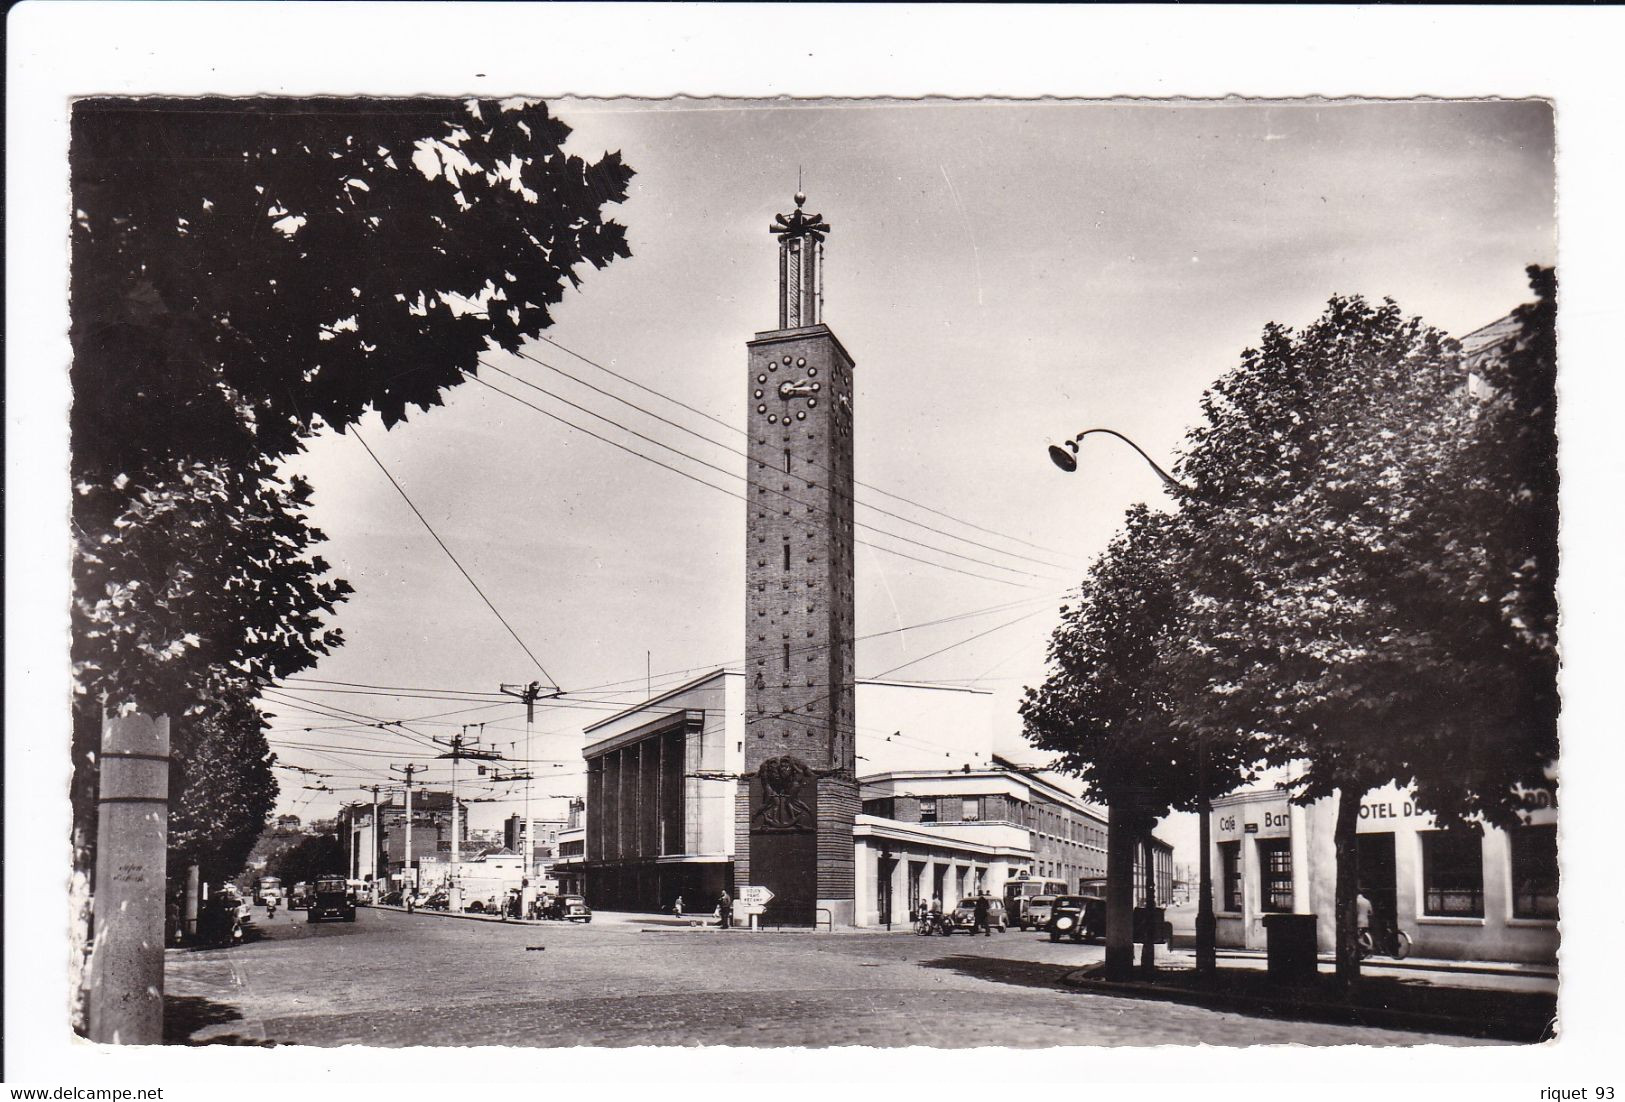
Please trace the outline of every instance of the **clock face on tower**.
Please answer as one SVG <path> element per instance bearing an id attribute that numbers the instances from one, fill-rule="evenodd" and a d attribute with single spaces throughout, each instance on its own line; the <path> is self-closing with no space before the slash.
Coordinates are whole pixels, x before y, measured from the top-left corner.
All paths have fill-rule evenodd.
<path id="1" fill-rule="evenodd" d="M 821 403 L 831 405 L 845 415 L 850 415 L 850 400 L 845 391 L 844 380 L 838 378 L 827 380 L 820 377 L 820 369 L 802 357 L 785 355 L 767 360 L 755 376 L 753 393 L 756 414 L 771 424 L 790 425 L 808 420 L 809 412 L 817 410 Z M 832 385 L 826 389 L 826 381 Z"/>

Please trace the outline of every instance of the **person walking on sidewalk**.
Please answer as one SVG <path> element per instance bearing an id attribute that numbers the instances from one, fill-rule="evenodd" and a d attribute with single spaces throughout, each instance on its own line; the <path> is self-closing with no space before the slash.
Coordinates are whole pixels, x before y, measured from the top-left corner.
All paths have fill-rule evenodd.
<path id="1" fill-rule="evenodd" d="M 720 928 L 727 929 L 731 927 L 732 921 L 732 899 L 724 889 L 720 894 L 718 907 L 720 923 Z"/>
<path id="2" fill-rule="evenodd" d="M 684 904 L 683 899 L 680 895 L 676 897 L 673 906 L 673 915 L 680 920 L 683 916 L 683 910 Z"/>
<path id="3" fill-rule="evenodd" d="M 974 924 L 972 934 L 978 931 L 989 937 L 991 936 L 990 925 L 990 904 L 986 892 L 982 892 L 977 896 L 974 906 Z"/>

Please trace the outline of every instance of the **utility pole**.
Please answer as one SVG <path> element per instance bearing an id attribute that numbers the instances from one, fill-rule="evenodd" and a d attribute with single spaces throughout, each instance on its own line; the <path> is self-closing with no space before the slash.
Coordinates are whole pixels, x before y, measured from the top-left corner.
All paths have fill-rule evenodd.
<path id="1" fill-rule="evenodd" d="M 371 901 L 376 905 L 379 900 L 379 857 L 381 841 L 381 829 L 379 799 L 379 793 L 385 786 L 376 785 L 360 786 L 363 791 L 372 792 L 371 849 L 370 867 Z"/>
<path id="2" fill-rule="evenodd" d="M 528 914 L 532 899 L 532 861 L 534 850 L 534 827 L 531 808 L 532 772 L 527 768 L 525 772 L 524 825 L 524 840 L 521 846 L 522 857 L 521 904 L 523 913 Z M 533 681 L 522 687 L 515 684 L 499 684 L 499 692 L 516 697 L 526 704 L 526 734 L 524 758 L 527 766 L 533 761 L 532 745 L 535 705 L 541 694 L 542 687 L 539 681 Z M 550 687 L 552 696 L 558 696 L 557 687 Z"/>
<path id="3" fill-rule="evenodd" d="M 482 761 L 496 761 L 503 760 L 500 754 L 493 750 L 479 747 L 480 739 L 468 739 L 466 724 L 460 733 L 447 741 L 434 737 L 435 743 L 448 747 L 448 751 L 437 756 L 441 759 L 449 759 L 452 763 L 452 795 L 451 885 L 449 902 L 450 910 L 461 911 L 461 902 L 459 865 L 460 861 L 460 838 L 457 767 L 459 761 L 466 759 Z"/>
<path id="4" fill-rule="evenodd" d="M 405 777 L 405 833 L 403 867 L 403 878 L 413 869 L 412 862 L 413 823 L 412 800 L 413 777 L 416 773 L 426 770 L 426 766 L 409 763 L 405 766 L 390 765 L 391 771 L 403 773 Z M 417 886 L 417 878 L 413 870 L 409 891 L 415 894 Z"/>

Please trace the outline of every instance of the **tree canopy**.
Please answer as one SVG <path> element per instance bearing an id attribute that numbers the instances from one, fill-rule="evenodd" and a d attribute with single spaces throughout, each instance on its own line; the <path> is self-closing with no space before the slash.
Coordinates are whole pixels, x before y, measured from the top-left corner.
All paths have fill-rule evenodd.
<path id="1" fill-rule="evenodd" d="M 222 663 L 260 680 L 296 672 L 340 640 L 318 622 L 347 591 L 308 550 L 322 535 L 304 523 L 308 486 L 280 478 L 274 464 L 320 426 L 342 430 L 371 409 L 392 426 L 413 407 L 432 408 L 492 344 L 513 350 L 551 323 L 550 309 L 580 278 L 577 268 L 629 255 L 623 226 L 602 216 L 601 207 L 624 199 L 631 172 L 613 152 L 592 163 L 562 151 L 569 129 L 543 103 L 439 100 L 141 100 L 82 100 L 73 110 L 72 448 L 77 545 L 75 657 L 81 688 L 93 698 L 175 712 Z"/>
<path id="2" fill-rule="evenodd" d="M 1216 738 L 1197 746 L 1206 733 L 1179 724 L 1168 671 L 1171 652 L 1183 646 L 1185 609 L 1179 582 L 1184 569 L 1178 517 L 1137 505 L 1128 512 L 1124 526 L 1082 582 L 1076 603 L 1062 607 L 1062 621 L 1049 643 L 1050 675 L 1041 687 L 1027 690 L 1021 709 L 1028 738 L 1041 748 L 1058 753 L 1063 767 L 1083 779 L 1100 798 L 1113 804 L 1133 799 L 1142 814 L 1197 810 L 1204 794 L 1198 786 L 1202 753 L 1206 753 L 1206 796 L 1222 795 L 1242 782 L 1260 753 L 1248 739 Z"/>
<path id="3" fill-rule="evenodd" d="M 305 837 L 277 856 L 269 866 L 271 874 L 279 877 L 288 888 L 299 882 L 308 882 L 325 875 L 335 875 L 348 877 L 349 859 L 344 846 L 334 834 L 322 834 Z"/>
<path id="4" fill-rule="evenodd" d="M 187 758 L 176 811 L 177 845 L 193 830 L 234 829 L 261 812 L 242 784 L 273 794 L 261 720 L 247 701 L 269 681 L 306 669 L 343 639 L 325 620 L 351 590 L 313 550 L 325 537 L 307 521 L 310 486 L 277 466 L 323 427 L 342 431 L 373 410 L 390 426 L 439 403 L 492 345 L 512 351 L 551 323 L 551 308 L 592 268 L 629 255 L 625 232 L 602 208 L 625 199 L 631 171 L 614 152 L 589 162 L 562 149 L 570 129 L 537 101 L 255 99 L 83 99 L 72 112 L 71 430 L 74 545 L 75 801 L 81 839 L 94 779 L 95 726 L 102 709 L 137 708 L 201 723 L 197 730 L 174 734 L 176 756 Z"/>
<path id="5" fill-rule="evenodd" d="M 1138 507 L 1088 576 L 1051 642 L 1049 679 L 1023 705 L 1029 735 L 1103 792 L 1147 790 L 1165 807 L 1191 808 L 1198 745 L 1218 748 L 1221 759 L 1210 793 L 1226 791 L 1254 764 L 1292 767 L 1293 796 L 1300 804 L 1337 795 L 1339 972 L 1355 975 L 1353 861 L 1359 799 L 1370 789 L 1396 782 L 1447 829 L 1517 824 L 1532 788 L 1552 786 L 1556 754 L 1557 490 L 1554 278 L 1549 270 L 1529 269 L 1538 300 L 1515 311 L 1503 335 L 1465 356 L 1460 344 L 1392 303 L 1334 296 L 1321 317 L 1299 332 L 1275 323 L 1203 397 L 1204 423 L 1189 433 L 1179 464 L 1178 511 L 1164 516 Z"/>

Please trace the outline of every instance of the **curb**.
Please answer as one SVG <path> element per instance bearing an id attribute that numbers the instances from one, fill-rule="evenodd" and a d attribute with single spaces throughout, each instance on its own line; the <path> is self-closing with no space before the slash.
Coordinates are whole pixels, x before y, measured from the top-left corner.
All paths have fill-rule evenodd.
<path id="1" fill-rule="evenodd" d="M 1063 975 L 1062 983 L 1077 990 L 1098 994 L 1198 1005 L 1216 1009 L 1259 1013 L 1268 1017 L 1442 1033 L 1475 1038 L 1529 1044 L 1552 1040 L 1556 1021 L 1511 1018 L 1496 1021 L 1480 1018 L 1464 1018 L 1414 1011 L 1295 999 L 1286 989 L 1279 998 L 1190 989 L 1155 983 L 1109 981 L 1088 975 L 1085 968 Z"/>
<path id="2" fill-rule="evenodd" d="M 480 913 L 462 912 L 424 908 L 417 908 L 410 911 L 401 906 L 378 904 L 369 904 L 368 909 L 415 915 L 422 915 L 515 926 L 539 926 L 550 925 L 554 920 L 521 919 L 494 917 Z"/>

